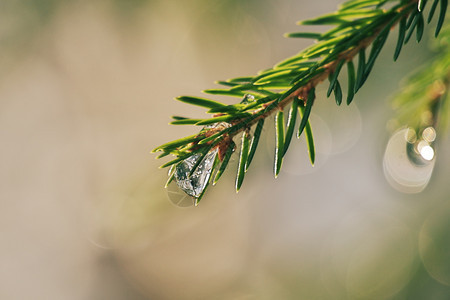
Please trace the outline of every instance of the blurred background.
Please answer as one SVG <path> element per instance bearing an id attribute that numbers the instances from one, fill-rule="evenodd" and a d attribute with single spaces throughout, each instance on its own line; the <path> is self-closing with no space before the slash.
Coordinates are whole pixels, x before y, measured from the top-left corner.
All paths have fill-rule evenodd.
<path id="1" fill-rule="evenodd" d="M 310 167 L 304 139 L 294 142 L 285 160 L 281 175 L 275 180 L 272 173 L 274 136 L 272 122 L 266 123 L 264 139 L 239 194 L 234 192 L 235 160 L 218 185 L 210 189 L 198 207 L 179 208 L 171 203 L 164 188 L 168 173 L 149 151 L 160 144 L 198 131 L 191 126 L 167 126 L 171 115 L 202 116 L 203 110 L 172 100 L 179 95 L 201 95 L 200 90 L 214 87 L 213 81 L 252 74 L 269 67 L 309 45 L 311 41 L 283 39 L 282 33 L 297 31 L 296 21 L 333 11 L 340 1 L 170 0 L 20 0 L 1 0 L 0 10 L 0 299 L 447 299 L 450 292 L 450 211 L 449 194 L 450 162 L 449 137 L 444 134 L 437 145 L 436 158 L 429 167 L 420 193 L 390 185 L 383 167 L 383 159 L 390 136 L 385 124 L 394 116 L 388 101 L 404 76 L 433 57 L 425 42 L 407 45 L 397 63 L 392 62 L 396 33 L 392 34 L 367 83 L 350 106 L 338 107 L 320 91 L 311 118 L 318 153 L 315 167 Z"/>

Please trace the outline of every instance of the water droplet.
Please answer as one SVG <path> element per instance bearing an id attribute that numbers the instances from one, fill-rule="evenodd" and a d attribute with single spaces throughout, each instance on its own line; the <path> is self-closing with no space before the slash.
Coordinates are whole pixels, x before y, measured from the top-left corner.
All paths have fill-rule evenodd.
<path id="1" fill-rule="evenodd" d="M 175 179 L 177 186 L 187 194 L 195 198 L 199 197 L 205 188 L 211 175 L 212 169 L 216 155 L 217 155 L 217 148 L 216 150 L 211 151 L 205 155 L 200 163 L 191 175 L 190 174 L 193 168 L 197 163 L 201 156 L 200 154 L 196 154 L 186 159 L 180 163 L 176 166 L 175 175 Z"/>
<path id="2" fill-rule="evenodd" d="M 246 94 L 246 96 L 245 94 L 241 102 L 241 103 L 245 103 L 243 104 L 247 103 L 252 102 L 256 99 L 255 98 L 254 96 L 250 94 Z"/>
<path id="3" fill-rule="evenodd" d="M 401 129 L 392 135 L 387 145 L 383 161 L 383 164 L 385 176 L 391 186 L 402 192 L 409 193 L 418 193 L 424 190 L 430 180 L 435 164 L 435 153 L 430 143 L 424 139 L 417 140 L 416 135 L 413 129 Z"/>
<path id="4" fill-rule="evenodd" d="M 199 153 L 192 155 L 175 166 L 173 171 L 173 166 L 169 171 L 169 176 L 174 173 L 174 180 L 179 189 L 175 189 L 173 184 L 168 186 L 168 195 L 171 202 L 178 206 L 189 206 L 195 203 L 194 199 L 200 197 L 206 187 L 211 176 L 212 170 L 216 156 L 218 152 L 218 147 L 208 152 L 204 157 Z M 228 128 L 232 125 L 223 121 L 218 123 L 211 124 L 202 128 L 201 132 L 203 131 L 217 129 L 213 133 Z M 180 193 L 179 188 L 180 189 L 185 193 Z M 203 160 L 198 164 L 199 159 Z M 198 167 L 193 171 L 194 166 Z"/>

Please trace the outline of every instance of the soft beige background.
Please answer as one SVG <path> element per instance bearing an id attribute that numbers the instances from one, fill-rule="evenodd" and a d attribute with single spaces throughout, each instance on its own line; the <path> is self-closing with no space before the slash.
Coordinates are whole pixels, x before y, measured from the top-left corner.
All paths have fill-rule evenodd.
<path id="1" fill-rule="evenodd" d="M 284 172 L 275 180 L 272 175 L 273 127 L 267 123 L 263 140 L 240 193 L 236 195 L 233 188 L 235 162 L 218 185 L 210 190 L 198 208 L 180 209 L 171 204 L 163 187 L 167 173 L 148 151 L 161 143 L 195 132 L 194 128 L 167 126 L 170 115 L 202 116 L 202 110 L 171 100 L 181 94 L 200 95 L 201 89 L 212 88 L 215 80 L 256 73 L 308 45 L 308 41 L 283 39 L 282 33 L 296 30 L 295 21 L 334 10 L 339 1 L 189 1 L 101 0 L 97 1 L 2 0 L 0 8 L 0 299 L 397 299 L 448 299 L 450 279 L 447 225 L 450 214 L 448 181 L 450 159 L 448 138 L 444 138 L 438 148 L 438 163 L 431 183 L 422 194 L 404 195 L 392 189 L 384 179 L 381 160 L 389 136 L 384 126 L 392 114 L 387 101 L 398 86 L 400 78 L 430 57 L 425 45 L 408 45 L 398 63 L 391 63 L 395 39 L 393 34 L 369 80 L 350 107 L 337 107 L 320 92 L 312 119 L 318 150 L 316 167 L 309 166 L 304 142 L 294 143 L 284 164 Z"/>

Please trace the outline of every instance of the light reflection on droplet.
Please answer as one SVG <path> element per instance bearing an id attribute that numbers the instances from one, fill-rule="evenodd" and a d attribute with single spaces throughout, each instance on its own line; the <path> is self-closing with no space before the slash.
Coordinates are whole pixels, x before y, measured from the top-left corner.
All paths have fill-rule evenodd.
<path id="1" fill-rule="evenodd" d="M 400 191 L 406 193 L 417 193 L 422 191 L 427 185 L 431 177 L 435 163 L 435 159 L 434 151 L 429 144 L 423 145 L 420 150 L 417 146 L 417 153 L 414 145 L 407 142 L 408 132 L 409 129 L 401 129 L 392 135 L 387 145 L 383 161 L 384 174 L 391 186 Z"/>

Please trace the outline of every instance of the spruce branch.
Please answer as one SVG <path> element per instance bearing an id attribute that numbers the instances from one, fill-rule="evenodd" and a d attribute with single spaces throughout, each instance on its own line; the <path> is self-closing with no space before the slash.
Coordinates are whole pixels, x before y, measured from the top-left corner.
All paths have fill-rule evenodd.
<path id="1" fill-rule="evenodd" d="M 279 174 L 284 156 L 288 149 L 293 135 L 297 114 L 300 114 L 300 125 L 297 132 L 297 138 L 305 131 L 311 162 L 314 163 L 315 153 L 309 117 L 315 100 L 315 90 L 318 85 L 328 79 L 327 98 L 333 94 L 337 105 L 342 105 L 343 93 L 339 78 L 341 70 L 346 66 L 348 71 L 348 81 L 346 103 L 350 104 L 359 90 L 365 83 L 393 27 L 399 24 L 399 34 L 393 60 L 398 58 L 403 45 L 409 42 L 415 31 L 417 43 L 422 39 L 425 24 L 424 13 L 428 0 L 351 0 L 342 4 L 336 12 L 297 23 L 301 25 L 335 25 L 326 33 L 310 32 L 287 33 L 287 37 L 314 39 L 316 43 L 293 56 L 254 76 L 240 77 L 216 82 L 224 88 L 204 90 L 206 94 L 242 98 L 238 104 L 227 105 L 208 98 L 189 96 L 182 96 L 175 99 L 186 103 L 206 108 L 211 118 L 201 119 L 175 116 L 170 124 L 205 126 L 198 134 L 167 143 L 154 149 L 153 152 L 163 152 L 158 158 L 172 154 L 177 158 L 166 163 L 161 167 L 176 166 L 170 177 L 177 177 L 177 169 L 185 168 L 185 161 L 195 155 L 196 162 L 189 170 L 189 176 L 202 172 L 208 172 L 206 187 L 211 182 L 216 183 L 224 171 L 235 148 L 234 137 L 242 133 L 242 138 L 236 183 L 236 191 L 241 188 L 245 173 L 248 169 L 255 153 L 265 120 L 268 116 L 275 114 L 276 139 L 274 173 L 276 178 Z M 443 25 L 448 4 L 446 0 L 433 0 L 427 19 L 428 23 L 432 20 L 434 15 L 439 15 L 435 34 L 438 35 Z M 217 153 L 210 170 L 197 170 L 198 166 L 203 163 L 209 153 Z M 287 125 L 284 119 L 284 109 L 289 106 Z M 204 193 L 204 189 L 199 197 L 195 197 L 197 205 Z M 358 60 L 356 69 L 353 60 Z"/>

